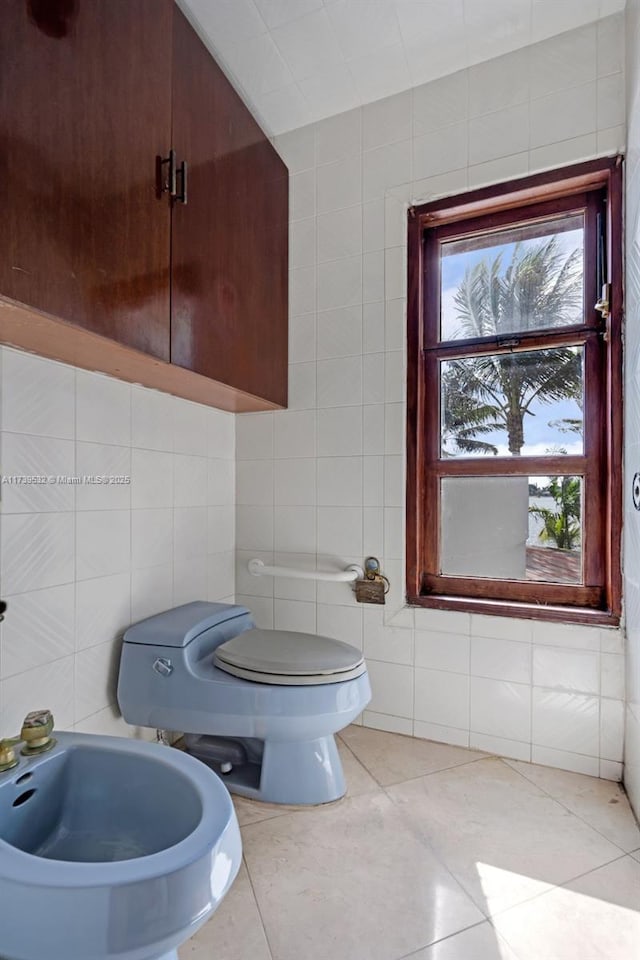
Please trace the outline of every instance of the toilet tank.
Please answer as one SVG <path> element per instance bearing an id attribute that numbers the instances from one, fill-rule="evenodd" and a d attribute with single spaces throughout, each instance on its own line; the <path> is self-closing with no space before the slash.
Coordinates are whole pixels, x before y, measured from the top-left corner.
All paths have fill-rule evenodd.
<path id="1" fill-rule="evenodd" d="M 184 695 L 193 676 L 190 665 L 212 654 L 219 645 L 243 632 L 254 628 L 255 624 L 247 608 L 237 605 L 197 601 L 174 608 L 141 621 L 128 628 L 124 635 L 120 664 L 117 695 L 120 709 L 124 718 L 129 724 L 162 728 L 165 724 L 160 719 L 167 694 L 172 699 Z M 170 689 L 163 682 L 168 674 L 173 674 Z"/>

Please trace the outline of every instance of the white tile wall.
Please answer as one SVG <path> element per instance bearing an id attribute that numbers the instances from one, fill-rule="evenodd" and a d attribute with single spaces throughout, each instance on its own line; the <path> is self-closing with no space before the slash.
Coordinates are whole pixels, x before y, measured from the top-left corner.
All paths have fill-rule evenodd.
<path id="1" fill-rule="evenodd" d="M 498 737 L 504 737 L 508 734 L 510 739 L 526 744 L 531 741 L 531 688 L 529 684 L 508 682 L 480 677 L 471 677 L 471 729 L 478 733 Z"/>
<path id="2" fill-rule="evenodd" d="M 498 639 L 474 636 L 471 640 L 471 672 L 474 677 L 482 677 L 504 681 L 510 681 L 527 684 L 531 682 L 531 651 L 528 644 L 512 640 Z"/>
<path id="3" fill-rule="evenodd" d="M 534 687 L 533 694 L 533 739 L 535 744 L 593 757 L 598 755 L 599 719 L 599 703 L 597 697 L 557 691 Z"/>
<path id="4" fill-rule="evenodd" d="M 626 11 L 627 91 L 626 103 L 628 116 L 626 183 L 626 263 L 625 309 L 626 323 L 625 352 L 626 401 L 625 420 L 625 514 L 624 590 L 627 636 L 627 668 L 624 760 L 625 764 L 625 785 L 636 813 L 640 817 L 640 514 L 633 508 L 631 480 L 640 468 L 640 332 L 640 15 L 640 0 L 628 0 Z M 603 664 L 603 685 L 611 683 L 610 664 Z M 619 47 L 614 37 L 608 36 L 606 49 L 617 52 Z"/>
<path id="5" fill-rule="evenodd" d="M 315 629 L 363 646 L 371 674 L 373 699 L 363 716 L 364 724 L 613 777 L 620 775 L 623 652 L 619 631 L 427 610 L 405 610 L 403 578 L 405 239 L 406 205 L 597 154 L 599 133 L 615 128 L 604 149 L 617 148 L 623 119 L 616 96 L 622 77 L 620 46 L 624 19 L 620 15 L 472 68 L 278 138 L 276 144 L 295 173 L 291 233 L 293 262 L 305 265 L 293 273 L 292 319 L 292 409 L 284 413 L 238 416 L 238 594 L 263 624 Z M 246 576 L 243 569 L 252 552 L 286 565 L 345 565 L 370 553 L 379 555 L 393 586 L 384 609 L 357 606 L 349 586 L 320 583 L 305 595 L 286 592 L 276 583 Z M 245 478 L 254 469 L 264 480 L 264 487 Z"/>
<path id="6" fill-rule="evenodd" d="M 238 88 L 245 93 L 266 130 L 276 134 L 322 119 L 322 126 L 332 126 L 334 114 L 363 104 L 366 112 L 377 98 L 403 98 L 410 87 L 473 64 L 481 65 L 489 59 L 621 11 L 626 0 L 491 0 L 491 4 L 473 0 L 324 0 L 257 0 L 255 5 L 248 0 L 180 0 L 180 4 L 196 22 Z M 402 126 L 390 120 L 391 136 L 400 137 Z M 583 56 L 596 62 L 596 52 L 583 45 Z M 553 75 L 553 59 L 548 66 Z M 368 137 L 364 144 L 374 145 Z"/>
<path id="7" fill-rule="evenodd" d="M 537 685 L 557 689 L 578 691 L 597 694 L 600 692 L 600 682 L 599 657 L 597 653 L 546 647 L 533 647 L 533 682 Z"/>
<path id="8" fill-rule="evenodd" d="M 0 729 L 5 736 L 15 732 L 29 709 L 51 707 L 58 727 L 99 733 L 136 734 L 118 716 L 115 693 L 121 634 L 132 622 L 184 601 L 234 597 L 235 418 L 230 414 L 2 347 L 0 351 L 2 410 L 0 443 L 3 476 L 130 475 L 131 484 L 1 484 L 0 583 L 8 607 L 0 635 Z M 250 446 L 254 457 L 272 455 L 272 439 L 261 426 Z M 242 466 L 247 499 L 254 501 L 257 491 L 246 465 Z M 271 461 L 261 461 L 261 475 L 270 470 Z"/>
<path id="9" fill-rule="evenodd" d="M 435 724 L 442 724 L 461 730 L 469 729 L 469 699 L 470 679 L 467 675 L 448 673 L 437 670 L 415 668 L 415 686 L 414 719 Z"/>

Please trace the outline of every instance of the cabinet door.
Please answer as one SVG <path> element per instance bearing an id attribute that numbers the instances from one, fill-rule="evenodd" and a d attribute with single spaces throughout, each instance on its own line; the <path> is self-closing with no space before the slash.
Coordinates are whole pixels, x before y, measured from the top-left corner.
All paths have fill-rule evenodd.
<path id="1" fill-rule="evenodd" d="M 169 152 L 171 128 L 171 0 L 2 0 L 0 35 L 0 202 L 3 215 L 0 236 L 0 294 L 161 358 L 169 357 L 170 208 L 166 196 L 157 194 L 157 157 Z"/>
<path id="2" fill-rule="evenodd" d="M 176 8 L 174 19 L 173 67 L 173 141 L 179 164 L 184 158 L 188 165 L 188 204 L 174 203 L 172 227 L 172 282 L 171 361 L 279 405 L 287 405 L 288 172 L 279 156 L 182 14 Z"/>

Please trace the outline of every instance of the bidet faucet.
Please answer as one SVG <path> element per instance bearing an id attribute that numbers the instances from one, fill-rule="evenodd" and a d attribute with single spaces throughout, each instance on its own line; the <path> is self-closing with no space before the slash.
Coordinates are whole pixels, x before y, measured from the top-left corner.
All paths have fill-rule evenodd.
<path id="1" fill-rule="evenodd" d="M 25 746 L 21 751 L 23 755 L 28 756 L 42 753 L 52 749 L 56 742 L 52 735 L 54 724 L 53 716 L 50 710 L 45 709 L 29 712 L 24 720 L 19 738 L 25 742 Z"/>
<path id="2" fill-rule="evenodd" d="M 21 737 L 8 738 L 0 739 L 0 773 L 8 771 L 16 767 L 19 762 L 14 747 L 21 742 Z"/>

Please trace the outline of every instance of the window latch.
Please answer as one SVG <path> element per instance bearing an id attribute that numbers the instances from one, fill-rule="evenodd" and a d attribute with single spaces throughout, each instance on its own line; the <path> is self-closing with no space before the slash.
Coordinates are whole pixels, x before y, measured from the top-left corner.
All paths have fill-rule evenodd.
<path id="1" fill-rule="evenodd" d="M 520 342 L 520 338 L 514 337 L 510 338 L 506 337 L 498 337 L 496 342 L 497 342 L 498 347 L 515 347 L 519 346 Z"/>
<path id="2" fill-rule="evenodd" d="M 605 283 L 602 287 L 600 300 L 599 298 L 594 305 L 594 309 L 599 312 L 604 320 L 608 319 L 610 315 L 610 284 Z"/>

